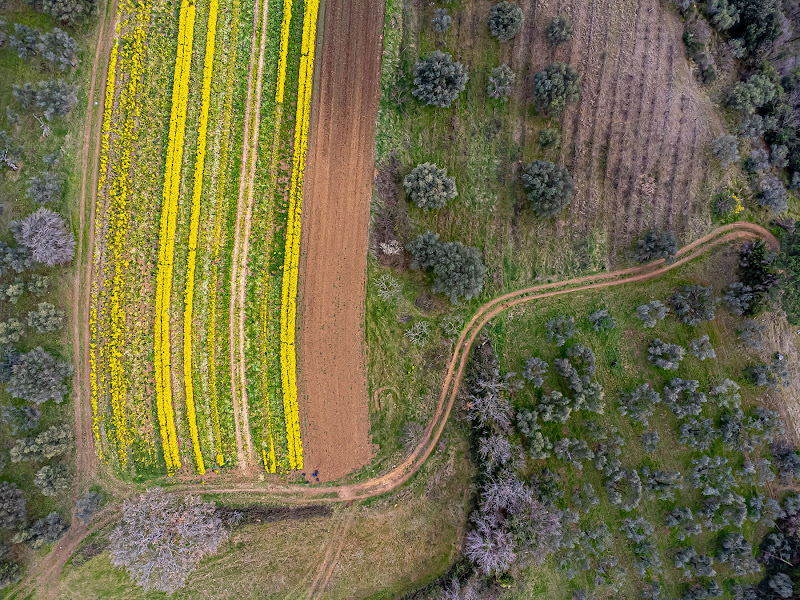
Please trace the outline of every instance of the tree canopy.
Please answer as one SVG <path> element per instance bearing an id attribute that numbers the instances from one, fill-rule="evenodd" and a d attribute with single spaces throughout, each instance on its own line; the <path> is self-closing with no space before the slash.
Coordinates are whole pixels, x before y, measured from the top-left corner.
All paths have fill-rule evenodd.
<path id="1" fill-rule="evenodd" d="M 412 91 L 413 96 L 426 104 L 438 107 L 449 107 L 464 89 L 469 78 L 466 67 L 459 62 L 453 60 L 450 54 L 435 50 L 425 58 L 418 61 L 414 68 L 414 87 Z"/>
<path id="2" fill-rule="evenodd" d="M 531 206 L 537 216 L 545 218 L 557 215 L 573 200 L 575 193 L 575 184 L 568 170 L 549 161 L 539 160 L 534 160 L 525 167 L 522 177 L 523 185 L 527 192 L 527 196 Z"/>

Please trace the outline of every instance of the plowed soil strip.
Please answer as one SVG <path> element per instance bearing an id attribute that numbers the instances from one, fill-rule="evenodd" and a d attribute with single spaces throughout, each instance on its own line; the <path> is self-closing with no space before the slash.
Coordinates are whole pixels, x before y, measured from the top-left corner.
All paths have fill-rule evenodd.
<path id="1" fill-rule="evenodd" d="M 305 176 L 301 235 L 299 299 L 301 314 L 298 384 L 305 471 L 318 470 L 320 481 L 336 479 L 368 463 L 372 454 L 369 433 L 368 393 L 364 355 L 364 329 L 367 241 L 373 167 L 372 151 L 380 88 L 380 62 L 382 43 L 383 3 L 366 0 L 330 0 L 325 6 L 323 47 L 314 72 L 319 74 L 319 95 L 312 107 L 310 145 Z"/>

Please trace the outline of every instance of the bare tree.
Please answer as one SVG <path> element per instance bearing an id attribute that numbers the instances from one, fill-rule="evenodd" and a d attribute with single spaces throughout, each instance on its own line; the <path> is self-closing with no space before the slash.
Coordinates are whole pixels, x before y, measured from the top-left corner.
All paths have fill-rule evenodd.
<path id="1" fill-rule="evenodd" d="M 204 556 L 215 554 L 223 541 L 231 534 L 218 516 L 213 502 L 204 503 L 200 498 L 189 495 L 184 497 L 165 493 L 161 488 L 152 488 L 136 499 L 126 501 L 123 506 L 122 522 L 111 534 L 110 555 L 112 564 L 126 570 L 134 582 L 146 590 L 155 590 L 172 593 L 184 586 L 189 575 L 197 567 Z"/>
<path id="2" fill-rule="evenodd" d="M 396 278 L 388 274 L 386 274 L 375 281 L 375 286 L 378 296 L 383 300 L 387 302 L 397 300 L 401 293 L 401 287 Z"/>
<path id="3" fill-rule="evenodd" d="M 20 222 L 13 224 L 12 230 L 18 243 L 30 249 L 35 261 L 51 266 L 68 263 L 73 259 L 75 251 L 75 239 L 66 222 L 62 216 L 55 212 L 45 208 L 40 208 Z"/>
<path id="4" fill-rule="evenodd" d="M 427 321 L 419 321 L 405 332 L 405 337 L 409 339 L 411 343 L 417 346 L 425 346 L 429 340 L 430 334 L 430 329 Z"/>

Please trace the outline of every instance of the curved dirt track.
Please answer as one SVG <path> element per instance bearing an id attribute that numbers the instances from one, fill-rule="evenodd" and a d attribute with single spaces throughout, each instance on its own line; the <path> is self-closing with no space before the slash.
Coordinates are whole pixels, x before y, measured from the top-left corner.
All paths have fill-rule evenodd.
<path id="1" fill-rule="evenodd" d="M 664 264 L 663 260 L 632 268 L 530 287 L 503 295 L 481 306 L 462 332 L 457 342 L 450 362 L 436 410 L 420 442 L 411 454 L 399 465 L 383 475 L 361 483 L 311 488 L 300 485 L 287 485 L 266 484 L 256 487 L 251 484 L 220 486 L 205 484 L 203 492 L 221 494 L 250 493 L 261 494 L 266 497 L 277 497 L 293 503 L 320 502 L 340 502 L 370 498 L 393 491 L 409 480 L 421 467 L 436 447 L 458 394 L 471 347 L 486 323 L 501 312 L 522 303 L 550 297 L 645 281 L 662 275 L 722 245 L 736 240 L 757 238 L 765 241 L 773 248 L 778 248 L 778 239 L 763 227 L 748 222 L 737 222 L 717 229 L 681 249 L 672 264 Z M 63 566 L 89 531 L 84 527 L 73 527 L 42 564 L 51 563 L 39 576 L 39 584 L 47 590 L 55 582 Z M 197 490 L 197 486 L 175 486 L 174 492 L 189 493 Z M 331 541 L 342 543 L 343 535 L 335 535 Z M 114 507 L 108 507 L 109 515 Z"/>
<path id="2" fill-rule="evenodd" d="M 258 487 L 251 485 L 217 487 L 207 484 L 204 489 L 218 493 L 259 493 L 302 501 L 336 502 L 364 499 L 390 492 L 402 485 L 418 471 L 435 448 L 448 419 L 458 394 L 471 347 L 486 323 L 501 312 L 522 303 L 562 295 L 645 281 L 664 274 L 724 244 L 743 239 L 762 239 L 775 249 L 780 245 L 777 238 L 762 226 L 746 222 L 736 222 L 716 229 L 681 249 L 670 265 L 661 260 L 636 267 L 534 286 L 503 295 L 483 305 L 465 327 L 455 347 L 435 412 L 420 442 L 411 454 L 399 465 L 383 475 L 360 483 L 311 488 L 297 485 L 280 485 L 268 484 Z"/>
<path id="3" fill-rule="evenodd" d="M 311 133 L 303 197 L 299 298 L 301 302 L 298 384 L 305 471 L 318 471 L 321 482 L 338 479 L 368 463 L 372 455 L 367 383 L 364 353 L 364 327 L 368 229 L 372 188 L 374 132 L 379 103 L 384 3 L 371 0 L 328 0 L 325 5 L 322 47 L 314 72 L 319 74 L 311 117 Z"/>

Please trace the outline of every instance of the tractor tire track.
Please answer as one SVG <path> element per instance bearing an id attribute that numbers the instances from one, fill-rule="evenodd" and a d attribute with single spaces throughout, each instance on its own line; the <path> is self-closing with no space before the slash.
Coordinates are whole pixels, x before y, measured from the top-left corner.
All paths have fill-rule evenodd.
<path id="1" fill-rule="evenodd" d="M 653 46 L 650 35 L 654 25 L 651 21 L 648 25 L 648 36 L 647 47 L 643 56 L 642 65 L 642 83 L 639 93 L 639 104 L 635 121 L 636 127 L 636 136 L 633 147 L 639 151 L 632 149 L 632 155 L 629 163 L 630 167 L 624 186 L 623 194 L 627 199 L 626 219 L 623 230 L 624 239 L 627 240 L 638 231 L 638 223 L 644 212 L 642 202 L 636 190 L 638 181 L 643 174 L 643 164 L 646 164 L 649 145 L 649 130 L 652 126 L 652 109 L 655 104 L 655 99 L 662 87 L 662 78 L 664 74 L 661 47 L 663 40 L 663 22 L 659 21 L 655 26 L 657 30 L 655 45 Z"/>
<path id="2" fill-rule="evenodd" d="M 255 118 L 251 140 L 250 162 L 247 186 L 248 191 L 247 200 L 247 208 L 244 224 L 244 235 L 240 252 L 240 274 L 237 282 L 239 286 L 238 295 L 238 317 L 239 377 L 242 417 L 242 424 L 244 428 L 249 460 L 253 461 L 254 451 L 249 421 L 249 405 L 246 387 L 245 328 L 246 306 L 246 287 L 248 272 L 248 261 L 254 197 L 254 189 L 257 167 L 258 147 L 260 131 L 263 78 L 268 26 L 267 24 L 269 0 L 264 0 L 262 12 L 262 30 L 256 87 L 254 112 Z"/>
<path id="3" fill-rule="evenodd" d="M 355 510 L 349 509 L 348 514 L 343 516 L 336 525 L 329 540 L 323 560 L 318 569 L 317 574 L 308 592 L 307 596 L 308 600 L 317 600 L 321 597 L 331 578 L 333 571 L 340 556 L 349 530 L 355 515 Z"/>
<path id="4" fill-rule="evenodd" d="M 628 231 L 631 205 L 631 198 L 626 192 L 626 183 L 631 171 L 641 134 L 641 116 L 644 95 L 649 78 L 654 75 L 649 68 L 650 47 L 654 26 L 654 21 L 657 11 L 649 9 L 640 13 L 636 26 L 636 41 L 631 59 L 632 71 L 628 75 L 631 86 L 626 97 L 623 131 L 620 141 L 620 152 L 613 183 L 616 202 L 616 216 L 614 229 L 608 235 L 615 245 L 625 247 L 626 236 L 624 232 Z M 643 35 L 639 32 L 643 28 Z"/>
<path id="5" fill-rule="evenodd" d="M 636 12 L 634 19 L 634 30 L 626 47 L 620 49 L 620 54 L 615 97 L 607 139 L 608 149 L 605 179 L 605 191 L 607 198 L 609 221 L 606 231 L 616 231 L 618 227 L 619 205 L 619 197 L 617 185 L 621 163 L 621 159 L 630 104 L 628 100 L 630 96 L 633 77 L 623 66 L 629 64 L 630 60 L 635 56 L 642 5 L 642 0 L 638 0 Z M 612 235 L 609 244 L 609 257 L 616 258 L 616 244 Z M 623 112 L 619 119 L 615 118 L 620 107 Z M 624 78 L 626 83 L 620 84 L 619 80 Z"/>
<path id="6" fill-rule="evenodd" d="M 325 578 L 322 582 L 314 596 L 314 600 L 320 600 L 327 586 L 330 581 L 337 563 L 340 557 L 356 512 L 353 509 L 346 518 L 343 526 L 338 536 L 338 543 L 336 551 L 326 570 Z"/>
<path id="7" fill-rule="evenodd" d="M 242 404 L 237 393 L 239 382 L 239 360 L 244 361 L 243 355 L 237 358 L 237 351 L 241 349 L 237 341 L 237 318 L 239 279 L 243 277 L 240 271 L 240 247 L 242 235 L 242 225 L 246 210 L 246 185 L 249 180 L 248 167 L 251 150 L 255 155 L 257 142 L 251 135 L 251 123 L 253 104 L 253 83 L 256 64 L 257 39 L 259 28 L 259 0 L 255 1 L 254 22 L 251 40 L 251 52 L 248 75 L 247 95 L 243 128 L 244 135 L 240 171 L 240 181 L 237 205 L 237 210 L 233 249 L 230 299 L 229 306 L 229 358 L 231 389 L 238 462 L 238 466 L 241 471 L 247 470 L 253 455 L 252 439 L 250 433 L 248 411 L 242 409 Z M 259 62 L 263 61 L 263 56 L 266 25 L 266 12 L 267 0 L 263 1 L 262 35 L 259 56 Z M 247 455 L 245 455 L 245 441 L 247 445 Z M 260 108 L 260 97 L 258 101 Z"/>

